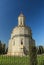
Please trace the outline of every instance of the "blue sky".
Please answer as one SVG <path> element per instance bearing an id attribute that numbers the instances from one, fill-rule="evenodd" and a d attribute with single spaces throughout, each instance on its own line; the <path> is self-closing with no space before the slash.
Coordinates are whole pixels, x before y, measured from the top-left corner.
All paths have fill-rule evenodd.
<path id="1" fill-rule="evenodd" d="M 10 35 L 13 29 L 18 23 L 17 19 L 19 14 L 20 14 L 21 10 L 22 11 L 26 18 L 26 25 L 31 27 L 32 31 L 32 35 L 36 42 L 36 45 L 44 45 L 44 0 L 0 0 L 0 40 L 6 43 L 7 45 L 10 38 Z"/>

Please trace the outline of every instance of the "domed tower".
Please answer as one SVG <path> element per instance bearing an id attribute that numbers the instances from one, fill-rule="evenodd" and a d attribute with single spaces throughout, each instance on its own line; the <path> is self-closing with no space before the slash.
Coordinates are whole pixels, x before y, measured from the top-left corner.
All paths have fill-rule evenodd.
<path id="1" fill-rule="evenodd" d="M 34 45 L 35 45 L 35 42 L 32 37 L 32 32 L 29 26 L 28 28 L 25 24 L 25 16 L 21 13 L 18 17 L 18 26 L 16 26 L 13 30 L 11 34 L 11 37 L 9 41 L 8 48 L 8 55 L 12 55 L 21 56 L 28 55 L 29 49 L 29 44 Z"/>

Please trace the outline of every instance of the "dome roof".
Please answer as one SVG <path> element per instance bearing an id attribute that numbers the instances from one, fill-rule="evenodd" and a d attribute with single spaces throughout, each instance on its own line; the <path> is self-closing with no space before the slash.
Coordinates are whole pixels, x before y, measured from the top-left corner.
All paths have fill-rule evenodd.
<path id="1" fill-rule="evenodd" d="M 26 34 L 27 35 L 31 35 L 31 29 L 29 27 L 25 26 L 18 26 L 14 28 L 11 35 L 11 38 L 16 35 L 22 35 Z"/>

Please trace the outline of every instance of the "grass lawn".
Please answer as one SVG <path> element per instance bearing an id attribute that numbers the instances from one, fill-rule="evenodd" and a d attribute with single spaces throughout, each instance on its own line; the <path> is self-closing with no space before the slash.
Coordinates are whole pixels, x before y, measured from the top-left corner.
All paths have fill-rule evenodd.
<path id="1" fill-rule="evenodd" d="M 21 57 L 9 56 L 4 56 L 0 55 L 0 65 L 29 65 L 29 57 Z M 37 56 L 38 61 L 38 65 L 44 65 L 44 55 L 41 55 Z"/>

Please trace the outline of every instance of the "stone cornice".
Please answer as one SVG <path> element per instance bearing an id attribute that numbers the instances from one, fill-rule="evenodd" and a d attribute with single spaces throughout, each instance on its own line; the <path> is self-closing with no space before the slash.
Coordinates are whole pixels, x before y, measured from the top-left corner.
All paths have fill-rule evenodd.
<path id="1" fill-rule="evenodd" d="M 26 34 L 20 34 L 18 35 L 19 34 L 15 35 L 11 38 L 13 39 L 15 37 L 32 37 L 30 35 Z"/>

